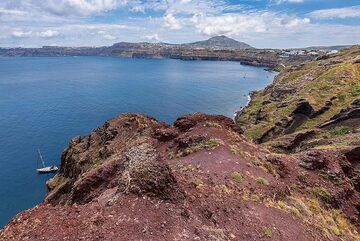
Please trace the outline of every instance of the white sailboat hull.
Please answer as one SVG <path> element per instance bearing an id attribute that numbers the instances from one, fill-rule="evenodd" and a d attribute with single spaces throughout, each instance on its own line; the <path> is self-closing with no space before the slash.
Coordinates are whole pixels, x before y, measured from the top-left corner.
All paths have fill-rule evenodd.
<path id="1" fill-rule="evenodd" d="M 45 162 L 41 154 L 41 153 L 39 148 L 38 151 L 39 157 L 43 166 L 42 168 L 38 168 L 36 169 L 39 174 L 51 173 L 56 172 L 58 171 L 58 167 L 56 166 L 47 166 L 46 168 L 45 163 Z"/>
<path id="2" fill-rule="evenodd" d="M 48 167 L 47 167 L 36 169 L 38 173 L 42 174 L 43 173 L 49 173 L 56 172 L 58 171 L 58 167 L 54 166 L 50 166 Z"/>

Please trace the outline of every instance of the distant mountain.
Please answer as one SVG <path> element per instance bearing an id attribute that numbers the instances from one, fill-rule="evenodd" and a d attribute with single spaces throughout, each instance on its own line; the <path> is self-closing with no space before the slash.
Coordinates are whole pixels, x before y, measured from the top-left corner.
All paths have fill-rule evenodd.
<path id="1" fill-rule="evenodd" d="M 190 43 L 187 45 L 202 47 L 210 47 L 214 48 L 215 47 L 224 48 L 228 48 L 247 49 L 253 49 L 253 47 L 243 42 L 240 42 L 231 38 L 229 38 L 225 36 L 216 36 L 207 40 Z"/>

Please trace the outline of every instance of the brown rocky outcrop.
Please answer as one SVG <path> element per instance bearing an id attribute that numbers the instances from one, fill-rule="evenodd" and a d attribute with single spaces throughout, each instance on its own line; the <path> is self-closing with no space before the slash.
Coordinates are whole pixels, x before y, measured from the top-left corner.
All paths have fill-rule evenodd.
<path id="1" fill-rule="evenodd" d="M 342 109 L 339 113 L 335 115 L 328 121 L 320 125 L 321 128 L 330 126 L 334 125 L 338 125 L 346 121 L 348 125 L 352 125 L 358 127 L 360 126 L 360 120 L 359 122 L 360 116 L 360 99 L 356 99 L 351 103 L 349 107 Z"/>

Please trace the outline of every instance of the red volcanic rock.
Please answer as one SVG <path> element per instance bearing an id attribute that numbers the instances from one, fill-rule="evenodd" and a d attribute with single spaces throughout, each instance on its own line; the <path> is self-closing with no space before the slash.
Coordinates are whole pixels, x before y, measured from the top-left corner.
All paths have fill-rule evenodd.
<path id="1" fill-rule="evenodd" d="M 164 141 L 164 142 L 167 141 L 171 140 L 177 137 L 179 134 L 177 130 L 175 128 L 171 127 L 172 128 L 166 128 L 156 129 L 154 132 L 153 137 L 157 139 L 157 140 Z"/>
<path id="2" fill-rule="evenodd" d="M 335 150 L 313 150 L 309 151 L 306 151 L 298 156 L 300 160 L 299 165 L 307 169 L 313 170 L 326 168 L 338 173 L 341 172 L 341 165 L 344 165 L 347 161 L 346 157 L 339 151 Z"/>
<path id="3" fill-rule="evenodd" d="M 179 130 L 183 132 L 187 131 L 191 128 L 200 123 L 213 122 L 218 123 L 222 125 L 227 128 L 231 128 L 234 131 L 240 134 L 244 133 L 240 126 L 234 123 L 234 121 L 229 118 L 226 117 L 221 115 L 207 115 L 203 113 L 195 113 L 191 115 L 187 115 L 179 118 L 174 122 L 174 127 L 178 128 Z"/>
<path id="4" fill-rule="evenodd" d="M 320 151 L 291 155 L 275 155 L 259 146 L 245 140 L 240 127 L 236 126 L 232 120 L 223 116 L 197 113 L 179 118 L 172 127 L 147 116 L 134 114 L 123 115 L 109 121 L 86 136 L 73 138 L 62 154 L 60 172 L 47 183 L 49 191 L 45 200 L 40 204 L 15 216 L 0 232 L 0 240 L 172 240 L 358 240 L 358 222 L 359 192 L 347 181 L 355 171 L 344 155 L 335 151 Z"/>

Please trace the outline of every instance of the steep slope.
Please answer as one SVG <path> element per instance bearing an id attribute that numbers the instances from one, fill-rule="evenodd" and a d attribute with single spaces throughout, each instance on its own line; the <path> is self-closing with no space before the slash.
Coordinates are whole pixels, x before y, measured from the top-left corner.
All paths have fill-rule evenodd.
<path id="1" fill-rule="evenodd" d="M 242 115 L 238 115 L 237 122 L 244 127 L 245 135 L 259 143 L 263 143 L 278 152 L 293 152 L 311 149 L 335 149 L 352 150 L 360 145 L 360 45 L 348 49 L 344 49 L 337 54 L 324 56 L 315 61 L 306 62 L 302 64 L 288 67 L 277 76 L 273 84 L 261 91 L 254 93 L 250 105 L 242 111 Z"/>
<path id="2" fill-rule="evenodd" d="M 43 203 L 19 214 L 0 232 L 0 240 L 278 240 L 359 240 L 358 228 L 359 190 L 354 189 L 347 175 L 354 171 L 345 156 L 335 150 L 302 153 L 295 155 L 275 155 L 245 140 L 241 129 L 230 119 L 223 116 L 196 113 L 177 119 L 173 126 L 169 126 L 150 117 L 136 114 L 125 114 L 109 121 L 87 136 L 73 138 L 62 155 L 60 172 L 48 182 L 49 193 Z M 323 173 L 336 173 L 336 179 L 323 179 Z"/>
<path id="3" fill-rule="evenodd" d="M 188 45 L 201 47 L 220 48 L 225 48 L 244 49 L 252 49 L 253 47 L 243 42 L 240 42 L 236 40 L 232 39 L 222 35 L 223 36 L 216 36 L 209 39 L 208 40 L 200 41 L 188 44 Z"/>

